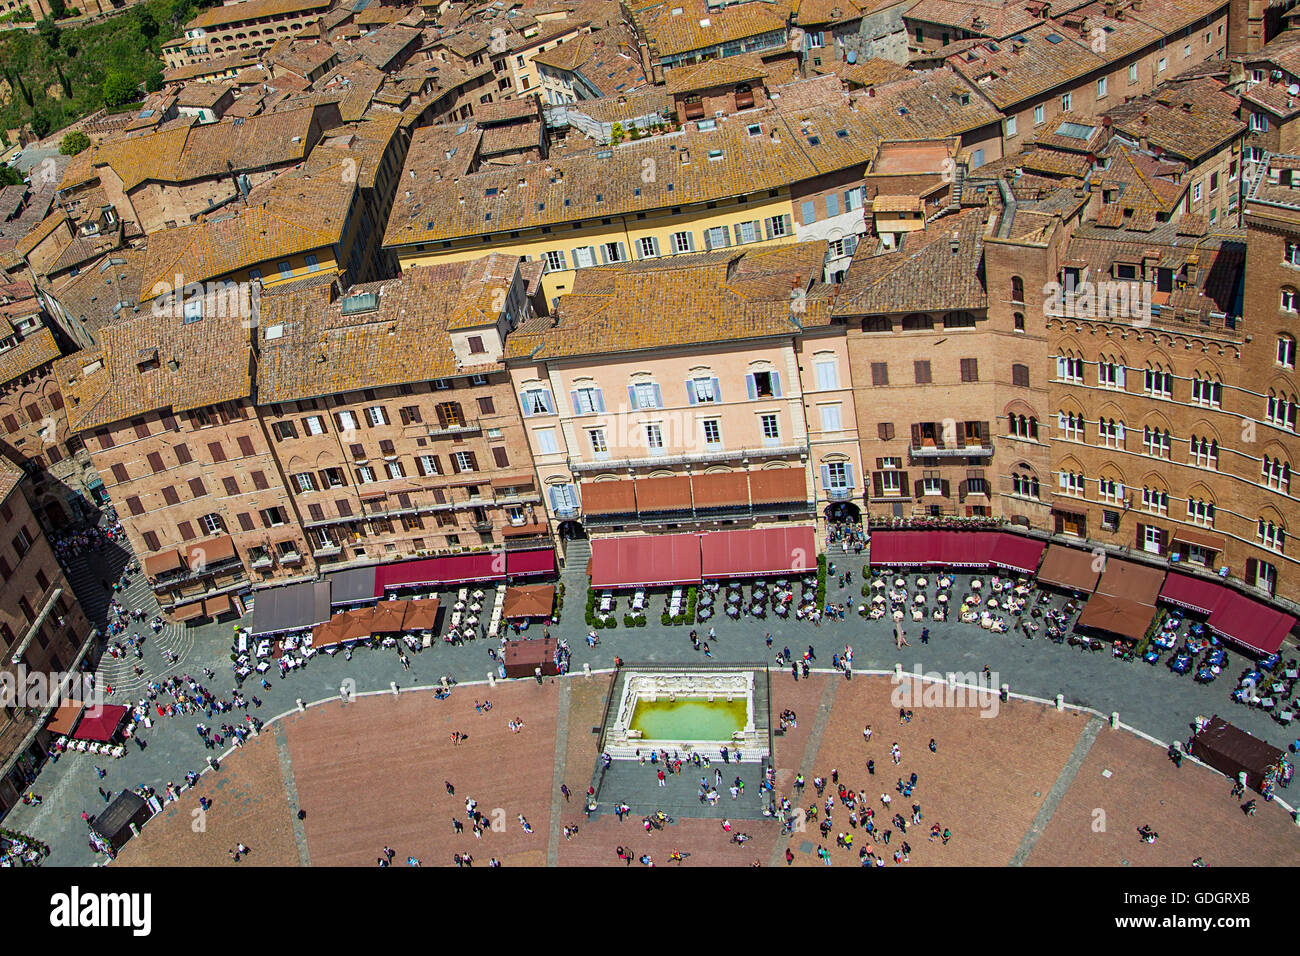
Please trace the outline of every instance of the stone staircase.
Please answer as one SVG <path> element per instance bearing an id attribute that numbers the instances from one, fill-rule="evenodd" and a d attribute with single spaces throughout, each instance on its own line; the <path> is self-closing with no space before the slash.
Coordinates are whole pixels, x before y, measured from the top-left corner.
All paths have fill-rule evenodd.
<path id="1" fill-rule="evenodd" d="M 572 577 L 576 575 L 585 576 L 587 564 L 592 555 L 590 541 L 586 539 L 569 539 L 564 542 L 564 563 L 563 572 L 565 577 Z"/>

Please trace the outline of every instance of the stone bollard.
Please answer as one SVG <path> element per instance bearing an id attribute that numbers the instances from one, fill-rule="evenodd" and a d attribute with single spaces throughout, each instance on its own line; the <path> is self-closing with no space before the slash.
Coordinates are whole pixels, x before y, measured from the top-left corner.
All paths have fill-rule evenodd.
<path id="1" fill-rule="evenodd" d="M 300 697 L 296 701 L 297 709 L 301 712 L 305 712 L 305 706 L 304 702 Z"/>
<path id="2" fill-rule="evenodd" d="M 487 676 L 489 687 L 494 688 L 495 686 L 495 680 L 496 680 L 494 672 L 491 671 L 487 672 Z"/>
<path id="3" fill-rule="evenodd" d="M 390 682 L 390 688 L 393 695 L 396 696 L 398 695 L 398 685 L 394 682 Z"/>
<path id="4" fill-rule="evenodd" d="M 541 666 L 534 669 L 534 675 L 536 680 L 539 685 L 543 683 L 543 678 Z"/>
<path id="5" fill-rule="evenodd" d="M 449 691 L 449 687 L 448 680 L 446 674 L 441 679 L 441 685 L 444 691 Z"/>
<path id="6" fill-rule="evenodd" d="M 1117 711 L 1110 714 L 1110 725 L 1112 729 L 1119 729 L 1120 725 L 1119 713 Z"/>
<path id="7" fill-rule="evenodd" d="M 339 689 L 340 698 L 343 703 L 348 703 L 350 698 L 349 697 L 348 688 L 346 684 L 342 684 Z"/>
<path id="8" fill-rule="evenodd" d="M 894 672 L 896 678 L 901 678 L 903 675 L 903 664 L 896 662 Z"/>
<path id="9" fill-rule="evenodd" d="M 139 836 L 140 832 L 138 827 L 136 823 L 132 822 L 128 824 L 131 832 L 135 836 Z"/>
<path id="10" fill-rule="evenodd" d="M 1062 694 L 1057 694 L 1055 700 L 1055 709 L 1059 712 L 1064 710 L 1064 699 Z"/>
<path id="11" fill-rule="evenodd" d="M 1181 741 L 1174 741 L 1171 745 L 1172 749 L 1177 753 L 1182 754 L 1183 752 L 1183 745 Z"/>
<path id="12" fill-rule="evenodd" d="M 584 676 L 587 678 L 591 678 L 591 667 L 589 662 L 584 662 L 583 667 Z"/>

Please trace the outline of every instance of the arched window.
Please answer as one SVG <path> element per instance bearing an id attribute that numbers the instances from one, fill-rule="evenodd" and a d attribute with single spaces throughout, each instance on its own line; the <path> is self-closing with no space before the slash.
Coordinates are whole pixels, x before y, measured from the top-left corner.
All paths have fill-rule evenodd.
<path id="1" fill-rule="evenodd" d="M 1263 459 L 1262 477 L 1265 485 L 1270 488 L 1287 493 L 1290 493 L 1290 471 L 1289 464 L 1281 459 L 1275 458 L 1265 455 Z"/>
<path id="2" fill-rule="evenodd" d="M 1286 533 L 1283 526 L 1261 516 L 1258 520 L 1257 537 L 1264 547 L 1280 553 L 1284 552 L 1285 546 Z"/>
<path id="3" fill-rule="evenodd" d="M 1195 525 L 1213 528 L 1215 517 L 1215 508 L 1214 503 L 1200 499 L 1189 497 L 1187 505 L 1188 517 Z"/>
<path id="4" fill-rule="evenodd" d="M 1276 361 L 1279 366 L 1289 369 L 1295 368 L 1296 360 L 1296 339 L 1288 334 L 1282 334 L 1277 338 Z"/>
<path id="5" fill-rule="evenodd" d="M 1157 488 L 1144 486 L 1142 504 L 1143 509 L 1149 512 L 1163 515 L 1167 514 L 1168 506 L 1168 492 Z"/>
<path id="6" fill-rule="evenodd" d="M 1024 282 L 1021 276 L 1012 276 L 1011 281 L 1011 298 L 1014 303 L 1024 303 Z"/>
<path id="7" fill-rule="evenodd" d="M 1297 404 L 1295 396 L 1277 392 L 1271 388 L 1268 395 L 1266 417 L 1268 422 L 1292 431 L 1296 431 L 1297 415 Z"/>
<path id="8" fill-rule="evenodd" d="M 1204 436 L 1199 437 L 1192 435 L 1190 442 L 1190 455 L 1192 462 L 1201 467 L 1217 469 L 1218 465 L 1218 445 L 1217 440 L 1210 439 Z"/>
<path id="9" fill-rule="evenodd" d="M 1300 302 L 1295 289 L 1291 287 L 1282 287 L 1280 294 L 1280 307 L 1281 311 L 1292 313 L 1296 313 Z"/>

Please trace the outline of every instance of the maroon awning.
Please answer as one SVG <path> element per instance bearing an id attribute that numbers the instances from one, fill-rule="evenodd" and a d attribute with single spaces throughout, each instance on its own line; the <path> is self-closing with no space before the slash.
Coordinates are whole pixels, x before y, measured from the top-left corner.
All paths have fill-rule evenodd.
<path id="1" fill-rule="evenodd" d="M 74 739 L 101 742 L 111 741 L 128 711 L 127 707 L 119 705 L 91 706 L 86 709 L 74 735 Z"/>
<path id="2" fill-rule="evenodd" d="M 548 547 L 543 549 L 507 552 L 506 568 L 508 577 L 544 575 L 553 575 L 556 571 L 556 563 L 555 552 L 553 548 Z"/>
<path id="3" fill-rule="evenodd" d="M 393 563 L 376 567 L 374 596 L 383 596 L 386 590 L 397 588 L 447 584 L 453 584 L 504 579 L 506 564 L 505 553 L 497 551 L 455 555 Z"/>
<path id="4" fill-rule="evenodd" d="M 710 532 L 701 536 L 701 570 L 703 578 L 750 577 L 816 570 L 817 564 L 815 529 L 810 526 L 787 527 Z"/>
<path id="5" fill-rule="evenodd" d="M 938 547 L 938 531 L 876 531 L 870 537 L 869 562 L 871 566 L 895 567 L 931 565 L 937 563 Z"/>
<path id="6" fill-rule="evenodd" d="M 1030 574 L 1035 574 L 1046 546 L 1045 542 L 1015 534 L 999 533 L 993 546 L 990 563 L 995 566 Z"/>
<path id="7" fill-rule="evenodd" d="M 1160 599 L 1169 603 L 1208 615 L 1234 592 L 1218 583 L 1176 573 L 1168 574 L 1159 594 Z"/>
<path id="8" fill-rule="evenodd" d="M 993 533 L 977 531 L 941 531 L 936 533 L 937 564 L 948 567 L 985 567 L 989 566 L 996 537 Z"/>
<path id="9" fill-rule="evenodd" d="M 643 586 L 667 586 L 698 584 L 701 580 L 701 559 L 699 534 L 668 534 L 599 538 L 592 541 L 592 588 L 629 588 Z"/>
<path id="10" fill-rule="evenodd" d="M 1236 592 L 1230 592 L 1229 597 L 1216 606 L 1209 618 L 1208 624 L 1216 633 L 1250 649 L 1266 655 L 1276 653 L 1285 638 L 1295 626 L 1296 619 Z"/>

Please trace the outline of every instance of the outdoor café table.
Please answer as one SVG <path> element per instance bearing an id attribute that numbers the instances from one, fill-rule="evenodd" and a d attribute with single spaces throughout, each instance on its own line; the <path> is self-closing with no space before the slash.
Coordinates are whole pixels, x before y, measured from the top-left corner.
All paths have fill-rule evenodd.
<path id="1" fill-rule="evenodd" d="M 710 607 L 713 603 L 713 597 L 707 593 L 705 593 L 699 596 L 698 603 L 703 607 Z"/>
<path id="2" fill-rule="evenodd" d="M 939 579 L 938 583 L 941 588 L 946 588 L 951 587 L 952 583 L 952 579 L 948 576 L 944 576 Z"/>
<path id="3" fill-rule="evenodd" d="M 923 577 L 918 577 L 916 580 L 916 586 L 923 588 L 927 586 L 928 582 L 927 578 Z"/>
<path id="4" fill-rule="evenodd" d="M 727 613 L 729 617 L 738 618 L 740 614 L 740 610 L 738 606 L 734 604 L 730 604 L 727 608 Z"/>
<path id="5" fill-rule="evenodd" d="M 816 578 L 812 577 L 806 577 L 803 580 L 803 585 L 810 588 L 815 587 L 817 582 Z"/>
<path id="6" fill-rule="evenodd" d="M 1018 595 L 1024 595 L 1030 592 L 1030 588 L 1026 585 L 1019 585 L 1015 587 L 1015 593 Z"/>
<path id="7" fill-rule="evenodd" d="M 895 588 L 902 588 L 906 586 L 906 580 L 901 577 L 895 579 L 894 584 Z"/>
<path id="8" fill-rule="evenodd" d="M 996 598 L 990 598 L 987 605 L 990 608 L 996 608 L 1000 605 Z"/>
<path id="9" fill-rule="evenodd" d="M 897 610 L 893 612 L 893 618 L 895 621 L 899 621 L 903 620 L 904 616 L 903 612 L 901 610 Z"/>
<path id="10" fill-rule="evenodd" d="M 872 603 L 882 605 L 887 602 L 886 596 L 879 594 L 872 596 Z"/>
<path id="11" fill-rule="evenodd" d="M 872 587 L 876 589 L 883 589 L 887 586 L 885 580 L 880 578 L 877 578 L 872 581 Z"/>
<path id="12" fill-rule="evenodd" d="M 926 596 L 923 594 L 917 594 L 914 598 L 913 603 L 919 605 L 924 604 L 926 600 Z"/>
<path id="13" fill-rule="evenodd" d="M 920 621 L 924 619 L 924 609 L 919 607 L 912 610 L 912 619 L 915 621 Z"/>
<path id="14" fill-rule="evenodd" d="M 1294 717 L 1293 711 L 1288 710 L 1283 710 L 1277 714 L 1277 718 L 1283 723 L 1288 723 L 1292 721 Z"/>
<path id="15" fill-rule="evenodd" d="M 269 641 L 264 640 L 258 644 L 257 651 L 257 657 L 264 657 L 269 655 L 271 646 Z"/>
<path id="16" fill-rule="evenodd" d="M 265 673 L 269 669 L 270 665 L 270 661 L 260 661 L 256 667 L 257 672 L 261 673 Z"/>
<path id="17" fill-rule="evenodd" d="M 711 617 L 713 612 L 711 608 L 706 607 L 700 609 L 697 614 L 698 618 L 701 620 L 706 620 Z"/>
<path id="18" fill-rule="evenodd" d="M 741 595 L 736 592 L 730 592 L 727 597 L 728 604 L 739 604 L 741 600 Z"/>
<path id="19" fill-rule="evenodd" d="M 482 605 L 477 602 L 470 604 L 469 609 L 470 611 L 476 614 L 482 610 Z"/>
<path id="20" fill-rule="evenodd" d="M 775 581 L 775 584 L 779 587 L 784 588 L 788 586 L 788 579 L 784 578 L 780 578 Z"/>
<path id="21" fill-rule="evenodd" d="M 1157 651 L 1153 650 L 1149 650 L 1144 655 L 1144 660 L 1149 663 L 1156 663 L 1159 659 L 1159 655 Z"/>
<path id="22" fill-rule="evenodd" d="M 1284 673 L 1285 678 L 1293 680 L 1300 677 L 1300 672 L 1295 668 L 1288 668 Z"/>
<path id="23" fill-rule="evenodd" d="M 473 597 L 477 600 L 481 600 L 484 596 L 485 592 L 480 589 L 476 589 L 473 593 Z"/>
<path id="24" fill-rule="evenodd" d="M 464 601 L 457 601 L 453 606 L 454 611 L 461 611 L 465 609 L 466 605 Z"/>
<path id="25" fill-rule="evenodd" d="M 1272 697 L 1260 699 L 1259 704 L 1262 709 L 1269 710 L 1275 706 L 1276 702 Z"/>
<path id="26" fill-rule="evenodd" d="M 948 602 L 949 598 L 947 594 L 939 594 L 936 599 L 940 604 L 945 604 Z"/>
<path id="27" fill-rule="evenodd" d="M 246 666 L 243 666 L 236 669 L 236 675 L 242 679 L 249 676 L 252 672 L 250 668 Z"/>
<path id="28" fill-rule="evenodd" d="M 478 616 L 472 615 L 465 618 L 465 623 L 469 625 L 476 625 L 478 622 Z"/>
<path id="29" fill-rule="evenodd" d="M 978 591 L 982 588 L 984 582 L 977 578 L 972 580 L 970 583 L 971 588 Z"/>

